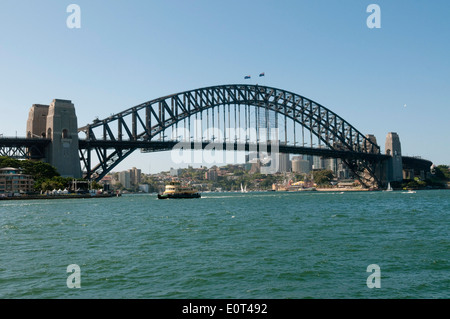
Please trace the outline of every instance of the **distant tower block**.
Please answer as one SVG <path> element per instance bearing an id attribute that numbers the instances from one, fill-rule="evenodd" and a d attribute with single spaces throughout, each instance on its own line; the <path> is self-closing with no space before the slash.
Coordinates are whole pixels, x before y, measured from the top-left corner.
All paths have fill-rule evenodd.
<path id="1" fill-rule="evenodd" d="M 48 105 L 34 104 L 31 108 L 29 112 L 29 116 L 27 122 L 27 138 L 39 138 L 46 137 L 46 133 L 47 129 L 46 128 L 48 111 L 49 107 Z"/>
<path id="2" fill-rule="evenodd" d="M 61 176 L 78 178 L 82 177 L 78 151 L 78 130 L 77 119 L 74 106 L 71 101 L 56 99 L 49 105 L 46 126 L 46 137 L 51 139 L 52 141 L 49 147 L 48 157 L 48 161 L 51 165 L 55 166 Z"/>
<path id="3" fill-rule="evenodd" d="M 390 155 L 392 157 L 388 161 L 386 176 L 388 181 L 402 181 L 403 177 L 403 171 L 402 173 L 403 165 L 402 167 L 401 145 L 400 140 L 398 134 L 394 132 L 389 132 L 386 138 L 385 149 L 386 155 Z"/>

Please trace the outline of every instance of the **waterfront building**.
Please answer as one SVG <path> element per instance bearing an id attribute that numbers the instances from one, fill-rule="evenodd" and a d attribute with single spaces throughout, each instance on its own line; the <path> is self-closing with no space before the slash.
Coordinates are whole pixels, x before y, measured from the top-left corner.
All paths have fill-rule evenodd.
<path id="1" fill-rule="evenodd" d="M 31 175 L 22 174 L 20 169 L 10 167 L 0 168 L 0 193 L 10 193 L 14 194 L 15 193 L 26 193 L 33 192 L 34 181 Z"/>
<path id="2" fill-rule="evenodd" d="M 118 175 L 118 181 L 124 188 L 128 189 L 134 187 L 138 187 L 141 182 L 141 169 L 136 169 L 138 168 L 134 167 L 133 168 L 126 171 L 119 172 Z"/>
<path id="3" fill-rule="evenodd" d="M 113 182 L 113 177 L 111 175 L 107 175 L 100 180 L 100 184 L 102 184 L 104 190 L 110 190 L 112 188 Z"/>

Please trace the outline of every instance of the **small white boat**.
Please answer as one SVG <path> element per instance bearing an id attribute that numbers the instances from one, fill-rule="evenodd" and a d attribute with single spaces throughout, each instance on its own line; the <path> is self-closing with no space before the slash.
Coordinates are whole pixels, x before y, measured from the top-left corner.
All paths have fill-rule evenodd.
<path id="1" fill-rule="evenodd" d="M 389 181 L 387 189 L 384 191 L 389 191 L 387 192 L 393 191 L 393 188 L 391 186 Z"/>

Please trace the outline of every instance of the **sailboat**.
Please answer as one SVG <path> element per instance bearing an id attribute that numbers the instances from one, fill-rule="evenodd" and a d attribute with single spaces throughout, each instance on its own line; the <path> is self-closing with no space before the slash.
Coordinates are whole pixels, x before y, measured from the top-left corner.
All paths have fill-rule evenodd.
<path id="1" fill-rule="evenodd" d="M 389 181 L 387 189 L 384 191 L 393 191 L 392 187 L 391 186 Z"/>
<path id="2" fill-rule="evenodd" d="M 244 188 L 241 182 L 241 186 L 240 184 L 241 188 L 241 192 L 243 193 L 247 193 L 247 184 Z"/>

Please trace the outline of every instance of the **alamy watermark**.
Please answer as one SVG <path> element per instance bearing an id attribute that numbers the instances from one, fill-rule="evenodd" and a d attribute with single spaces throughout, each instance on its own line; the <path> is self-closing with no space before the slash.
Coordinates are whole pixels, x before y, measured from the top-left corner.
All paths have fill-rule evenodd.
<path id="1" fill-rule="evenodd" d="M 366 11 L 367 13 L 371 13 L 367 18 L 366 23 L 367 27 L 371 29 L 376 28 L 381 28 L 381 9 L 379 5 L 377 4 L 371 4 L 367 7 Z"/>
<path id="2" fill-rule="evenodd" d="M 71 273 L 70 274 L 67 279 L 66 283 L 68 288 L 81 288 L 81 271 L 80 267 L 76 264 L 72 264 L 67 267 L 67 273 Z"/>
<path id="3" fill-rule="evenodd" d="M 66 18 L 66 24 L 69 29 L 77 29 L 81 28 L 81 9 L 79 5 L 75 4 L 71 4 L 66 7 L 66 12 L 71 14 Z M 371 29 L 377 29 L 381 28 L 381 7 L 377 4 L 371 4 L 366 7 L 366 12 L 371 14 L 367 18 L 366 23 L 367 27 Z"/>
<path id="4" fill-rule="evenodd" d="M 68 13 L 72 13 L 67 17 L 66 22 L 66 24 L 69 29 L 74 29 L 74 28 L 78 29 L 81 28 L 81 9 L 79 5 L 75 4 L 69 4 L 71 5 L 67 6 L 66 11 Z"/>
<path id="5" fill-rule="evenodd" d="M 371 273 L 368 277 L 366 281 L 367 287 L 371 289 L 374 288 L 381 288 L 381 271 L 380 267 L 376 264 L 372 264 L 368 266 L 366 271 L 370 273 Z"/>
<path id="6" fill-rule="evenodd" d="M 371 274 L 367 278 L 366 283 L 367 287 L 371 289 L 376 288 L 381 288 L 381 270 L 379 265 L 375 264 L 371 264 L 367 266 L 366 271 Z M 67 267 L 67 273 L 70 273 L 66 281 L 67 287 L 71 289 L 76 288 L 81 288 L 81 268 L 76 264 L 72 264 Z"/>

